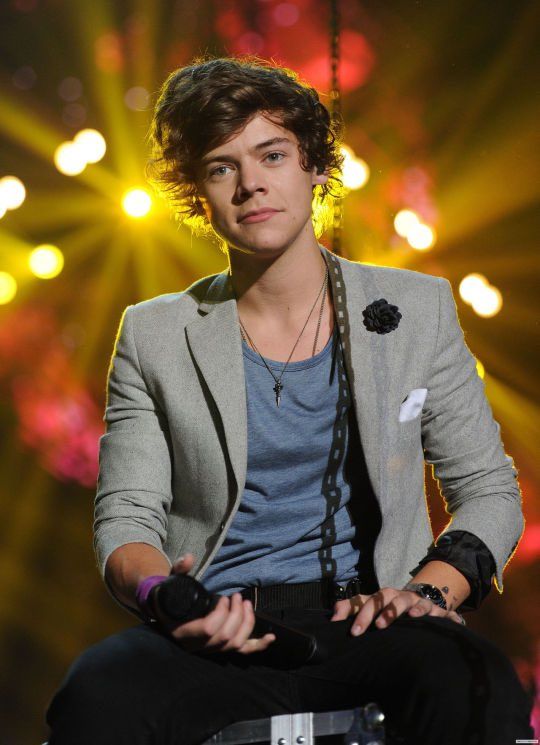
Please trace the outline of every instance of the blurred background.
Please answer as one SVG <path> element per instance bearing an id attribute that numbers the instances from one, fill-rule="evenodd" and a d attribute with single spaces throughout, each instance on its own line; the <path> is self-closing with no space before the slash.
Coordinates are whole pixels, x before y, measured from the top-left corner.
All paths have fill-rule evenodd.
<path id="1" fill-rule="evenodd" d="M 106 374 L 120 317 L 125 306 L 162 293 L 181 291 L 201 276 L 224 270 L 227 261 L 215 246 L 175 223 L 162 199 L 145 183 L 146 136 L 157 91 L 168 73 L 199 55 L 234 56 L 252 53 L 293 69 L 318 90 L 325 105 L 331 107 L 331 4 L 324 0 L 5 0 L 0 5 L 0 425 L 1 429 L 0 542 L 0 745 L 36 744 L 47 738 L 44 710 L 73 659 L 89 645 L 137 620 L 115 605 L 98 576 L 92 549 L 92 518 L 99 438 L 103 432 Z M 539 54 L 540 5 L 528 0 L 433 3 L 416 0 L 339 2 L 340 82 L 346 153 L 340 254 L 355 261 L 412 269 L 450 279 L 467 343 L 476 358 L 507 451 L 515 460 L 523 493 L 526 531 L 506 571 L 503 595 L 494 587 L 479 612 L 467 615 L 468 626 L 491 639 L 507 653 L 536 704 L 533 721 L 540 734 L 539 552 L 540 544 L 538 348 L 539 102 L 534 84 Z M 425 473 L 434 531 L 437 535 L 449 519 L 430 470 Z M 332 249 L 331 230 L 320 241 Z"/>

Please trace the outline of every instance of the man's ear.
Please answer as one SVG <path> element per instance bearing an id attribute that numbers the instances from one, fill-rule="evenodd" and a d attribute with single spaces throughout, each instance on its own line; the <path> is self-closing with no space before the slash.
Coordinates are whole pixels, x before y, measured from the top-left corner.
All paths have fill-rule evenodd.
<path id="1" fill-rule="evenodd" d="M 319 173 L 319 170 L 315 165 L 312 170 L 312 186 L 324 184 L 328 182 L 328 177 L 327 173 L 323 171 Z"/>

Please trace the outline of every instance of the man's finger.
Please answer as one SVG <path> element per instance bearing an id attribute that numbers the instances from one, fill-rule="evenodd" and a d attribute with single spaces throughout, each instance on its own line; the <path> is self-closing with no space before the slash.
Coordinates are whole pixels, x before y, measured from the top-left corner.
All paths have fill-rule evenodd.
<path id="1" fill-rule="evenodd" d="M 466 625 L 462 615 L 455 611 L 446 611 L 438 606 L 435 605 L 429 615 L 437 617 L 445 617 L 462 625 Z"/>
<path id="2" fill-rule="evenodd" d="M 433 603 L 429 615 L 437 617 L 445 617 L 449 616 L 450 612 Z"/>
<path id="3" fill-rule="evenodd" d="M 242 600 L 243 612 L 243 619 L 234 637 L 230 641 L 229 645 L 231 649 L 239 650 L 251 636 L 255 623 L 255 617 L 252 603 L 248 600 Z"/>
<path id="4" fill-rule="evenodd" d="M 267 633 L 261 638 L 250 638 L 245 643 L 238 651 L 241 654 L 249 654 L 263 651 L 275 641 L 275 634 Z"/>
<path id="5" fill-rule="evenodd" d="M 346 620 L 353 611 L 350 599 L 344 599 L 336 602 L 334 606 L 334 614 L 330 620 L 335 621 Z"/>
<path id="6" fill-rule="evenodd" d="M 430 614 L 433 608 L 438 606 L 433 603 L 427 599 L 421 598 L 414 604 L 410 607 L 408 611 L 408 615 L 413 618 L 416 617 L 420 617 L 427 614 Z"/>
<path id="7" fill-rule="evenodd" d="M 383 588 L 372 595 L 366 600 L 356 617 L 351 628 L 351 632 L 354 636 L 358 636 L 368 628 L 378 613 L 401 592 L 393 588 Z"/>
<path id="8" fill-rule="evenodd" d="M 228 614 L 230 601 L 228 596 L 221 596 L 215 608 L 205 617 L 193 620 L 178 626 L 172 633 L 175 638 L 180 639 L 195 636 L 210 638 L 217 631 L 224 622 Z"/>
<path id="9" fill-rule="evenodd" d="M 230 603 L 229 612 L 224 621 L 217 629 L 215 633 L 208 639 L 206 646 L 210 647 L 221 646 L 223 651 L 228 651 L 233 648 L 232 642 L 234 638 L 238 633 L 244 621 L 245 611 L 241 594 L 237 592 L 230 596 Z"/>
<path id="10" fill-rule="evenodd" d="M 408 610 L 411 618 L 423 616 L 422 615 L 429 614 L 434 604 L 429 599 L 421 598 L 417 596 L 411 600 L 408 593 L 401 593 L 387 606 L 382 610 L 375 622 L 376 628 L 384 628 L 391 624 L 395 619 Z M 414 609 L 413 613 L 410 612 Z"/>
<path id="11" fill-rule="evenodd" d="M 349 598 L 337 601 L 334 606 L 334 614 L 330 620 L 333 621 L 345 620 L 351 615 L 359 612 L 363 605 L 370 596 L 362 594 L 359 594 Z"/>
<path id="12" fill-rule="evenodd" d="M 186 553 L 175 561 L 172 566 L 171 573 L 174 574 L 183 573 L 187 573 L 193 566 L 195 561 L 195 557 L 190 553 Z"/>

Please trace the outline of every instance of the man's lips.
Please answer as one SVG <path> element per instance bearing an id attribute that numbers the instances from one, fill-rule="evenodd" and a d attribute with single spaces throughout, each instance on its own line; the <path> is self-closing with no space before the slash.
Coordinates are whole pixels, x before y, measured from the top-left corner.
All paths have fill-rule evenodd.
<path id="1" fill-rule="evenodd" d="M 278 210 L 270 209 L 264 209 L 266 210 L 261 210 L 254 213 L 248 214 L 244 217 L 239 220 L 239 222 L 244 223 L 252 223 L 256 222 L 265 221 L 278 212 Z"/>

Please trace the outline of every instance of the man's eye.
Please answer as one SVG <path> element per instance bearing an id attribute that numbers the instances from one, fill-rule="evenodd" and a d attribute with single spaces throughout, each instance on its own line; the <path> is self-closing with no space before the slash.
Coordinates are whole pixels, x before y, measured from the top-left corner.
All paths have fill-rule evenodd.
<path id="1" fill-rule="evenodd" d="M 218 173 L 218 172 L 225 168 L 229 168 L 229 166 L 222 165 L 212 170 L 210 173 L 211 176 L 216 175 L 223 175 Z"/>
<path id="2" fill-rule="evenodd" d="M 271 159 L 271 162 L 280 162 L 282 158 L 284 158 L 286 154 L 274 151 L 269 153 L 265 156 L 265 160 L 269 158 Z M 210 176 L 220 176 L 225 175 L 223 170 L 231 167 L 226 165 L 222 165 L 217 167 L 210 171 Z M 272 156 L 278 156 L 277 158 L 271 158 Z"/>

